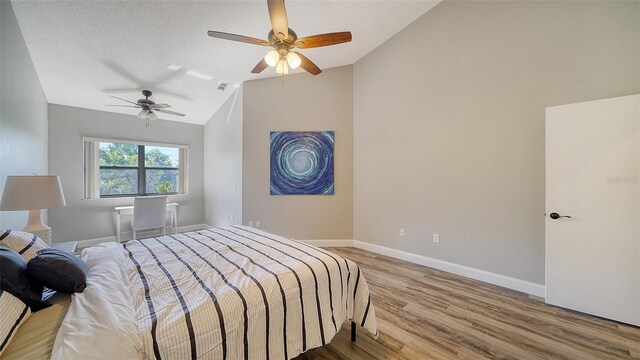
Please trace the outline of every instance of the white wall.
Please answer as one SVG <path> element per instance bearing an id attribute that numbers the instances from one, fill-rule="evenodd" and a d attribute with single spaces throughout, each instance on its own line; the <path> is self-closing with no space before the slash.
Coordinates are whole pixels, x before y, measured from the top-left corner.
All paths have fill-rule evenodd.
<path id="1" fill-rule="evenodd" d="M 147 128 L 145 122 L 132 115 L 125 115 L 50 104 L 49 109 L 49 169 L 52 174 L 59 174 L 68 206 L 49 210 L 50 225 L 53 231 L 53 242 L 91 239 L 115 236 L 115 227 L 114 206 L 133 205 L 133 197 L 122 198 L 83 200 L 83 136 L 87 136 L 189 145 L 188 158 L 188 195 L 171 196 L 174 201 L 180 204 L 178 210 L 178 226 L 200 225 L 204 222 L 203 149 L 203 126 L 162 120 L 155 121 Z M 130 230 L 130 219 L 123 224 L 123 230 Z"/>
<path id="2" fill-rule="evenodd" d="M 204 128 L 204 216 L 206 224 L 217 227 L 232 224 L 242 224 L 242 130 L 243 116 L 242 112 L 243 96 L 243 90 L 241 86 L 225 103 L 207 123 Z"/>
<path id="3" fill-rule="evenodd" d="M 12 8 L 11 1 L 0 1 L 0 195 L 8 175 L 29 175 L 33 173 L 47 174 L 47 137 L 48 127 L 47 100 L 45 96 Z M 27 213 L 22 211 L 16 212 L 0 212 L 0 228 L 21 229 L 27 224 Z"/>
<path id="4" fill-rule="evenodd" d="M 545 107 L 561 104 L 640 93 L 640 2 L 504 1 L 445 1 L 354 64 L 354 238 L 359 240 L 538 283 L 544 283 Z M 432 243 L 432 233 L 440 233 L 441 244 Z M 406 228 L 406 237 L 399 237 L 399 228 Z"/>
<path id="5" fill-rule="evenodd" d="M 325 70 L 316 77 L 306 73 L 286 76 L 283 85 L 280 77 L 245 82 L 243 104 L 243 223 L 259 220 L 265 230 L 282 235 L 302 239 L 353 239 L 353 134 L 352 129 L 353 91 L 352 65 Z M 270 131 L 318 131 L 335 130 L 335 194 L 327 196 L 321 195 L 270 195 Z"/>

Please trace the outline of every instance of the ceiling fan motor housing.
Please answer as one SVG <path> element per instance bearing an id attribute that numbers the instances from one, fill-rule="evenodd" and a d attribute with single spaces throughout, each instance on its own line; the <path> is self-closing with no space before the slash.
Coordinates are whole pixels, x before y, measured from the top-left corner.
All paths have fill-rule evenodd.
<path id="1" fill-rule="evenodd" d="M 297 40 L 297 34 L 290 27 L 288 30 L 289 34 L 287 38 L 281 39 L 275 34 L 273 30 L 270 30 L 267 37 L 269 39 L 269 43 L 277 50 L 281 53 L 290 51 L 291 48 L 295 47 L 295 43 Z"/>
<path id="2" fill-rule="evenodd" d="M 140 99 L 136 102 L 145 110 L 148 111 L 150 110 L 150 105 L 154 105 L 156 103 L 148 98 L 153 94 L 150 90 L 142 90 L 142 94 L 147 98 L 145 99 Z"/>

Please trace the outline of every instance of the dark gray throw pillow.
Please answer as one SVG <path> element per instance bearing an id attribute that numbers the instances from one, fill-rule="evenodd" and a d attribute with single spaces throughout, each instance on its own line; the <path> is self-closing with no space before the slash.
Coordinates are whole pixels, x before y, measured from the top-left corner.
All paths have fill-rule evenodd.
<path id="1" fill-rule="evenodd" d="M 59 292 L 70 293 L 82 292 L 85 288 L 88 269 L 86 265 L 82 260 L 70 253 L 63 250 L 52 248 L 48 248 L 39 251 L 37 255 L 28 262 L 27 268 L 30 275 L 38 280 L 46 287 Z"/>
<path id="2" fill-rule="evenodd" d="M 0 247 L 0 290 L 6 291 L 22 301 L 31 308 L 34 312 L 49 306 L 48 302 L 42 300 L 43 290 L 43 284 L 28 273 L 26 260 L 17 252 L 13 250 L 4 247 Z"/>

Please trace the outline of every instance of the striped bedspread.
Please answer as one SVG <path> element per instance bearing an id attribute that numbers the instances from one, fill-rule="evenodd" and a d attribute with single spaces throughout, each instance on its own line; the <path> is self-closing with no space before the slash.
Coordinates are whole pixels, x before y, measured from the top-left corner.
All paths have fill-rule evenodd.
<path id="1" fill-rule="evenodd" d="M 233 226 L 134 241 L 122 245 L 111 243 L 87 249 L 82 256 L 90 268 L 87 290 L 81 294 L 76 294 L 54 345 L 53 358 L 82 358 L 83 351 L 121 358 L 174 359 L 290 359 L 309 349 L 328 344 L 346 319 L 352 320 L 377 336 L 375 312 L 364 277 L 355 263 L 323 249 L 247 227 Z M 124 347 L 127 352 L 122 352 L 116 347 Z"/>

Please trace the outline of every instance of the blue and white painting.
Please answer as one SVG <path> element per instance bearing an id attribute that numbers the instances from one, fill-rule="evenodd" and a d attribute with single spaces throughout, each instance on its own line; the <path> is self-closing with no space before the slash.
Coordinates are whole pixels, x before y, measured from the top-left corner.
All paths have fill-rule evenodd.
<path id="1" fill-rule="evenodd" d="M 271 164 L 270 181 L 270 195 L 334 195 L 334 131 L 323 131 L 319 132 L 313 131 L 275 131 L 270 133 L 270 160 Z"/>

